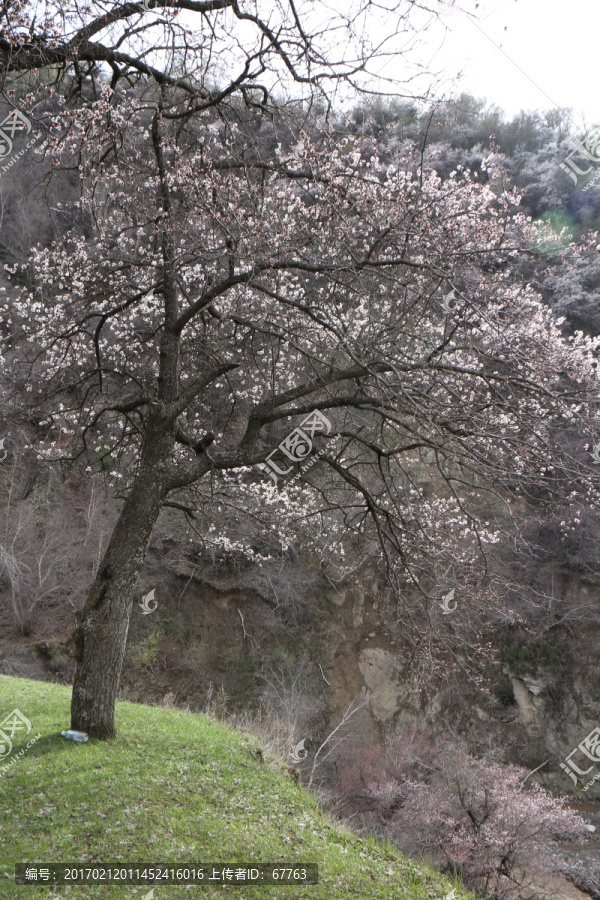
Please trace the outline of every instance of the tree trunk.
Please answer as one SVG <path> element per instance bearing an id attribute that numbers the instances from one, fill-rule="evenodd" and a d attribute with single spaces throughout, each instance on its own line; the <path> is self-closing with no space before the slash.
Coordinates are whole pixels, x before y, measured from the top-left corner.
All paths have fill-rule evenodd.
<path id="1" fill-rule="evenodd" d="M 164 264 L 162 289 L 165 305 L 165 316 L 160 345 L 157 399 L 148 405 L 145 434 L 141 450 L 139 471 L 129 494 L 86 602 L 74 639 L 77 664 L 73 687 L 71 709 L 71 728 L 104 739 L 116 737 L 114 714 L 135 589 L 145 558 L 153 528 L 169 490 L 167 486 L 171 474 L 177 415 L 172 406 L 179 393 L 179 362 L 181 330 L 176 327 L 178 316 L 178 288 L 175 276 L 175 252 L 169 227 L 162 231 Z M 160 119 L 157 109 L 152 126 L 152 138 L 161 178 L 162 209 L 170 217 L 171 207 L 166 165 L 163 155 Z M 171 479 L 171 487 L 193 482 L 200 472 L 193 464 L 186 476 L 182 470 L 179 481 Z M 197 455 L 204 451 L 197 448 Z"/>
<path id="2" fill-rule="evenodd" d="M 73 686 L 71 710 L 71 728 L 101 739 L 115 738 L 116 734 L 114 714 L 135 589 L 151 537 L 152 531 L 162 506 L 164 494 L 160 478 L 150 472 L 141 472 L 123 508 L 81 615 L 81 621 L 73 637 L 77 664 Z"/>

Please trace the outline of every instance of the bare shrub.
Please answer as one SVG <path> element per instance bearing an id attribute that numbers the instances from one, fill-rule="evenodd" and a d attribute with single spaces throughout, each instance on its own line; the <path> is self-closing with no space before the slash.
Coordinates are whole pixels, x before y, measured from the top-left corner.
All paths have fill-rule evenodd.
<path id="1" fill-rule="evenodd" d="M 69 524 L 65 511 L 57 501 L 55 487 L 50 473 L 45 484 L 41 485 L 26 499 L 19 500 L 17 490 L 18 472 L 13 470 L 11 481 L 6 490 L 4 508 L 5 514 L 0 533 L 0 573 L 3 577 L 4 599 L 16 619 L 23 634 L 30 634 L 34 611 L 63 596 L 71 583 L 70 553 L 67 535 Z"/>
<path id="2" fill-rule="evenodd" d="M 255 736 L 266 751 L 286 761 L 290 762 L 290 750 L 307 732 L 314 721 L 316 706 L 311 687 L 311 664 L 306 654 L 294 659 L 281 653 L 279 659 L 265 665 L 256 675 L 257 680 L 262 682 L 263 686 L 260 692 L 258 709 L 239 712 L 230 717 L 229 721 L 232 726 L 248 732 Z"/>
<path id="3" fill-rule="evenodd" d="M 290 749 L 298 742 L 297 727 L 289 718 L 278 715 L 272 711 L 266 711 L 260 708 L 256 711 L 246 710 L 233 714 L 228 720 L 228 724 L 237 729 L 251 734 L 268 754 L 288 763 L 290 762 Z"/>
<path id="4" fill-rule="evenodd" d="M 297 770 L 299 780 L 304 780 L 308 789 L 315 788 L 319 799 L 329 797 L 328 792 L 323 786 L 328 779 L 331 766 L 335 766 L 335 755 L 340 746 L 352 739 L 352 717 L 361 709 L 369 703 L 369 698 L 360 698 L 352 701 L 333 726 L 324 737 L 313 738 L 306 733 L 299 741 L 298 721 L 287 708 L 282 716 L 270 708 L 261 708 L 255 713 L 247 710 L 230 717 L 228 721 L 232 726 L 250 733 L 256 738 L 267 752 L 286 762 L 300 763 Z M 293 752 L 299 743 L 302 747 L 300 753 Z"/>
<path id="5" fill-rule="evenodd" d="M 35 617 L 48 606 L 69 606 L 74 610 L 90 575 L 96 571 L 107 540 L 111 524 L 99 479 L 92 478 L 80 483 L 64 484 L 51 469 L 32 473 L 25 462 L 20 461 L 4 471 L 0 489 L 0 504 L 3 514 L 0 520 L 0 606 L 19 627 L 23 635 L 30 635 Z"/>
<path id="6" fill-rule="evenodd" d="M 210 682 L 203 706 L 202 712 L 206 715 L 210 716 L 220 721 L 227 721 L 228 713 L 228 696 L 222 684 L 216 691 L 212 682 Z"/>

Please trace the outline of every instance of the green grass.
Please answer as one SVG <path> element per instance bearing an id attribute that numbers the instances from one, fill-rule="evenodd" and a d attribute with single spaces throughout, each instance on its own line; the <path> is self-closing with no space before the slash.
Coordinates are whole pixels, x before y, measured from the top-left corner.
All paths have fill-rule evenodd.
<path id="1" fill-rule="evenodd" d="M 19 886 L 12 881 L 15 862 L 32 863 L 183 863 L 316 862 L 319 866 L 318 886 L 237 887 L 154 886 L 154 900 L 183 897 L 290 898 L 383 898 L 409 900 L 443 900 L 453 884 L 402 856 L 390 846 L 360 839 L 330 822 L 318 807 L 313 797 L 294 784 L 284 766 L 271 759 L 265 764 L 254 740 L 205 716 L 123 702 L 117 704 L 117 740 L 108 743 L 94 740 L 81 744 L 63 739 L 59 732 L 69 727 L 70 688 L 0 675 L 0 722 L 16 707 L 33 723 L 29 736 L 15 734 L 12 755 L 1 762 L 6 764 L 39 732 L 42 737 L 5 772 L 0 772 L 0 900 L 16 898 L 96 898 L 145 897 L 152 886 Z M 460 900 L 468 895 L 458 890 L 456 896 Z"/>

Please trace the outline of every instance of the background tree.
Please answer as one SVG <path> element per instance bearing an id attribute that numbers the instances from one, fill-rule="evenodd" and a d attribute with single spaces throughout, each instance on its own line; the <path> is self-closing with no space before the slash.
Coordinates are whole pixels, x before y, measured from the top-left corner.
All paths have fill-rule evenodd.
<path id="1" fill-rule="evenodd" d="M 535 896 L 539 874 L 558 873 L 566 867 L 556 837 L 582 838 L 587 832 L 584 821 L 558 799 L 529 780 L 532 773 L 521 767 L 500 765 L 488 760 L 474 758 L 456 738 L 434 746 L 427 734 L 422 732 L 403 738 L 396 736 L 387 742 L 383 753 L 378 749 L 352 753 L 352 747 L 339 759 L 337 778 L 331 795 L 340 816 L 350 818 L 367 833 L 376 831 L 381 838 L 391 839 L 407 854 L 432 860 L 441 871 L 460 877 L 467 887 L 485 897 L 501 900 L 514 895 L 516 889 L 521 896 Z"/>

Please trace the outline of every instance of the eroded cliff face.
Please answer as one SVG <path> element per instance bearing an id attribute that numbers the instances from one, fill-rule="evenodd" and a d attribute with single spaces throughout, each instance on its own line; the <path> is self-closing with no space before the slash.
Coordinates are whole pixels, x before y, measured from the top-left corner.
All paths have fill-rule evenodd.
<path id="1" fill-rule="evenodd" d="M 261 666 L 271 666 L 303 686 L 296 697 L 298 734 L 324 738 L 352 706 L 359 707 L 345 729 L 355 745 L 374 746 L 388 735 L 427 727 L 433 737 L 452 731 L 466 739 L 473 754 L 492 753 L 498 761 L 518 763 L 532 770 L 541 767 L 535 777 L 558 792 L 600 798 L 600 781 L 583 793 L 582 788 L 589 779 L 578 778 L 577 786 L 559 765 L 600 722 L 600 629 L 589 627 L 567 630 L 556 627 L 545 638 L 544 649 L 522 650 L 526 635 L 507 635 L 499 648 L 497 665 L 490 668 L 481 690 L 460 670 L 437 684 L 420 685 L 411 668 L 411 645 L 383 596 L 383 582 L 377 570 L 366 570 L 350 584 L 335 588 L 315 586 L 307 606 L 295 610 L 269 602 L 242 577 L 202 579 L 195 571 L 169 575 L 174 585 L 165 593 L 178 601 L 164 600 L 169 611 L 191 623 L 200 636 L 196 670 L 185 675 L 180 666 L 190 652 L 167 638 L 161 641 L 164 685 L 153 695 L 159 700 L 161 691 L 174 693 L 178 701 L 199 709 L 208 686 L 222 686 L 231 701 L 239 706 L 256 703 L 263 682 L 256 677 Z M 151 684 L 130 670 L 124 681 L 125 694 L 143 699 Z M 596 602 L 600 586 L 567 582 L 567 588 L 585 603 Z"/>
<path id="2" fill-rule="evenodd" d="M 458 666 L 453 675 L 422 686 L 414 676 L 411 644 L 383 597 L 383 581 L 378 571 L 366 570 L 350 584 L 334 587 L 309 578 L 300 566 L 282 576 L 305 587 L 306 603 L 279 591 L 275 599 L 250 572 L 226 573 L 215 566 L 209 573 L 184 561 L 166 566 L 159 546 L 151 550 L 138 590 L 141 597 L 154 587 L 159 608 L 147 617 L 134 607 L 120 699 L 185 706 L 196 712 L 205 708 L 207 696 L 219 693 L 229 709 L 259 708 L 269 684 L 281 679 L 281 700 L 297 735 L 323 739 L 340 721 L 349 708 L 357 707 L 344 729 L 355 745 L 369 747 L 381 743 L 385 736 L 427 727 L 433 739 L 451 731 L 465 739 L 472 754 L 491 754 L 500 762 L 514 762 L 532 770 L 541 767 L 535 778 L 559 792 L 589 799 L 600 798 L 600 780 L 582 792 L 600 764 L 586 777 L 577 775 L 577 785 L 560 765 L 600 723 L 600 627 L 554 628 L 546 636 L 545 650 L 522 650 L 527 635 L 503 634 L 496 667 L 490 667 L 485 684 L 476 687 Z M 72 665 L 62 653 L 70 632 L 69 622 L 48 620 L 45 634 L 37 632 L 28 639 L 6 634 L 0 641 L 0 658 L 7 673 L 70 682 Z M 585 603 L 597 603 L 600 586 L 580 583 L 575 594 Z M 584 773 L 594 762 L 578 752 L 571 759 Z M 278 700 L 271 690 L 269 703 Z"/>
<path id="3" fill-rule="evenodd" d="M 520 653 L 522 635 L 505 642 L 497 667 L 490 669 L 484 690 L 475 690 L 469 679 L 459 674 L 443 687 L 428 686 L 426 690 L 416 690 L 412 678 L 407 678 L 406 647 L 377 602 L 377 582 L 368 578 L 364 584 L 353 586 L 337 602 L 344 638 L 334 655 L 327 676 L 330 681 L 335 710 L 338 716 L 353 694 L 371 694 L 369 729 L 363 726 L 364 737 L 389 734 L 427 725 L 433 735 L 447 733 L 448 727 L 467 739 L 473 753 L 492 751 L 499 761 L 516 763 L 532 769 L 541 766 L 536 779 L 562 793 L 570 793 L 591 799 L 600 797 L 600 781 L 582 790 L 600 769 L 600 629 L 589 626 L 567 631 L 554 630 L 546 639 L 546 654 Z M 560 765 L 592 733 L 589 758 L 579 752 L 571 757 L 580 772 L 592 768 L 587 777 L 577 776 L 577 785 Z M 600 587 L 582 584 L 581 601 L 596 601 Z"/>

